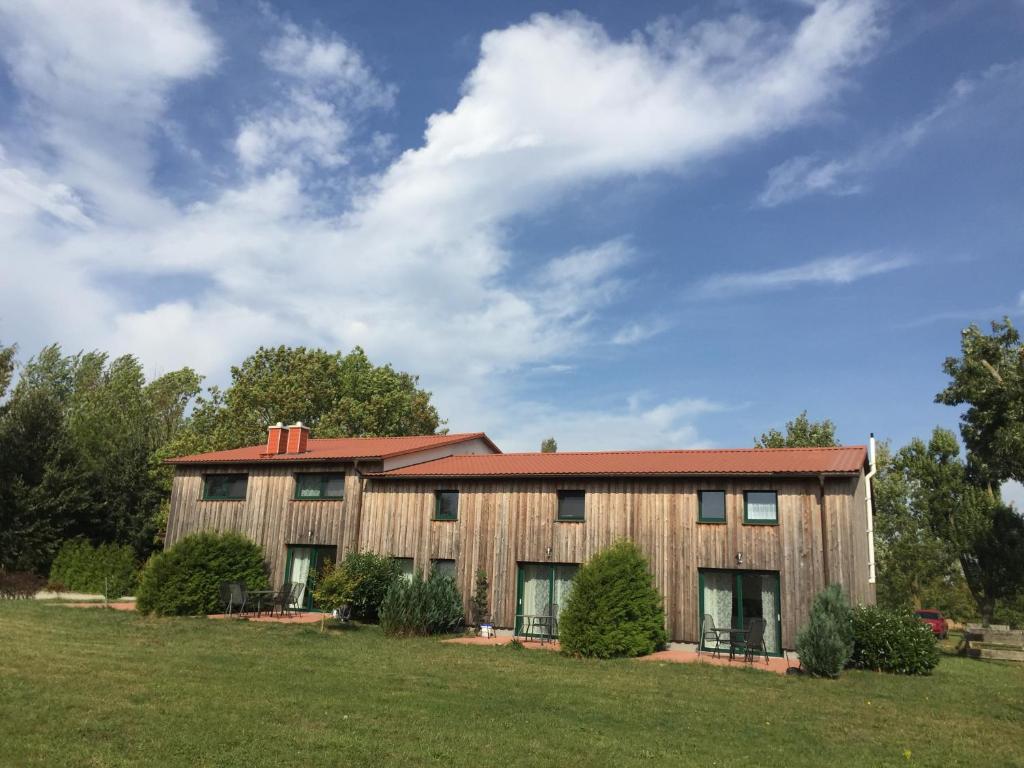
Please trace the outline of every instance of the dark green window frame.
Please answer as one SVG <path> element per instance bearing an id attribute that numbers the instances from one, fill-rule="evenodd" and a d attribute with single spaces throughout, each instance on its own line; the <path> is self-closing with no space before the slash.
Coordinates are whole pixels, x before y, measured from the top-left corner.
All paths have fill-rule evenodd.
<path id="1" fill-rule="evenodd" d="M 698 522 L 709 524 L 727 524 L 727 496 L 725 490 L 709 489 L 707 490 L 702 490 L 698 492 Z M 720 518 L 716 517 L 706 517 L 704 513 L 704 494 L 721 494 L 722 500 L 722 515 Z"/>
<path id="2" fill-rule="evenodd" d="M 329 473 L 296 473 L 295 478 L 295 483 L 294 500 L 310 501 L 331 500 L 335 501 L 344 500 L 344 484 L 345 472 L 331 472 Z M 311 482 L 315 477 L 319 483 L 319 495 L 315 496 L 307 496 L 301 495 L 303 489 L 302 482 Z M 340 495 L 327 495 L 327 491 L 329 480 L 341 478 L 342 482 L 342 490 Z"/>
<path id="3" fill-rule="evenodd" d="M 203 475 L 203 492 L 202 499 L 209 501 L 241 501 L 246 499 L 248 473 L 218 473 Z M 243 481 L 241 495 L 229 495 L 230 484 L 233 480 L 236 484 L 241 477 Z"/>
<path id="4" fill-rule="evenodd" d="M 773 490 L 749 490 L 744 492 L 744 524 L 751 525 L 772 525 L 777 526 L 779 518 L 778 499 L 778 492 Z M 773 520 L 750 519 L 748 514 L 749 494 L 753 493 L 771 494 L 774 496 L 775 516 Z"/>
<path id="5" fill-rule="evenodd" d="M 557 507 L 556 520 L 560 522 L 585 522 L 585 507 L 586 491 L 577 489 L 562 489 L 557 491 Z M 574 513 L 570 513 L 562 507 L 578 507 L 579 511 L 578 515 Z M 572 503 L 562 504 L 571 500 Z"/>
<path id="6" fill-rule="evenodd" d="M 435 500 L 433 520 L 440 521 L 458 521 L 459 491 L 447 489 L 435 491 Z M 454 509 L 449 511 L 442 510 L 444 503 L 444 499 L 450 499 L 454 496 Z"/>

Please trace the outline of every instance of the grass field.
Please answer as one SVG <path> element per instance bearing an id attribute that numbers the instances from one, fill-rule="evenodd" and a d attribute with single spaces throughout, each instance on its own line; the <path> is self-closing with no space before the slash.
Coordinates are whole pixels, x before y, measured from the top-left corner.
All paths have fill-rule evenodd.
<path id="1" fill-rule="evenodd" d="M 151 619 L 103 609 L 76 609 L 21 602 L 0 602 L 0 766 L 315 766 L 370 765 L 623 766 L 1024 765 L 1024 668 L 946 656 L 932 678 L 911 678 L 850 671 L 836 682 L 706 666 L 572 660 L 547 652 L 440 644 L 435 640 L 388 640 L 373 626 L 318 633 L 317 626 L 287 626 L 194 619 Z"/>

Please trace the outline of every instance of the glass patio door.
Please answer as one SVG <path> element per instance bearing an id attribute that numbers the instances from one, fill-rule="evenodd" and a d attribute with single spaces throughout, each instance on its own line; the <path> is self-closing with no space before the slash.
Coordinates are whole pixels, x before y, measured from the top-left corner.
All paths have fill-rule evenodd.
<path id="1" fill-rule="evenodd" d="M 302 610 L 311 610 L 316 607 L 313 603 L 312 593 L 316 578 L 326 561 L 336 561 L 336 547 L 318 546 L 289 546 L 287 559 L 285 584 L 300 584 L 299 595 L 295 605 Z"/>
<path id="2" fill-rule="evenodd" d="M 515 634 L 522 634 L 524 630 L 524 616 L 554 616 L 556 621 L 555 630 L 557 634 L 557 619 L 567 602 L 572 589 L 572 580 L 579 568 L 576 564 L 524 563 L 519 565 Z"/>
<path id="3" fill-rule="evenodd" d="M 779 577 L 778 572 L 761 572 L 726 570 L 700 570 L 699 575 L 699 619 L 709 615 L 716 628 L 745 628 L 752 619 L 761 618 L 765 620 L 764 643 L 769 654 L 781 655 L 781 615 Z M 705 650 L 714 650 L 714 641 L 705 642 L 701 637 Z M 727 642 L 723 639 L 721 646 L 724 650 Z"/>

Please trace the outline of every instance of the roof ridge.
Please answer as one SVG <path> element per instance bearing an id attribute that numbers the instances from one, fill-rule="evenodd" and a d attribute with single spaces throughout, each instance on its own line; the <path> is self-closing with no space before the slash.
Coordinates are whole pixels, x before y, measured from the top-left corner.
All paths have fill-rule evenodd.
<path id="1" fill-rule="evenodd" d="M 467 433 L 429 434 L 405 435 L 373 436 L 324 437 L 312 437 L 308 438 L 308 442 L 328 440 L 394 440 L 401 439 L 444 438 L 469 437 L 477 437 L 486 434 L 482 432 Z"/>
<path id="2" fill-rule="evenodd" d="M 441 457 L 432 461 L 439 461 L 446 458 L 475 459 L 492 457 L 498 455 L 510 457 L 521 456 L 555 456 L 578 455 L 588 456 L 597 455 L 621 455 L 685 453 L 689 454 L 708 453 L 782 452 L 821 451 L 834 451 L 860 449 L 867 449 L 866 445 L 857 444 L 842 446 L 766 448 L 755 447 L 751 448 L 680 449 L 652 449 L 573 451 L 543 452 L 539 451 L 507 452 L 500 454 L 468 454 L 456 457 Z"/>

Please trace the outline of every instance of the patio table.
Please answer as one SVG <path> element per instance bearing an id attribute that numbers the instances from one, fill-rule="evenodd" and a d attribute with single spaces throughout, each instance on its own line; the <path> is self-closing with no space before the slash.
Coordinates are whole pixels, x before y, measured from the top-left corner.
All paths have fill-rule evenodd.
<path id="1" fill-rule="evenodd" d="M 539 634 L 541 642 L 554 639 L 554 626 L 556 617 L 552 615 L 532 614 L 525 614 L 521 616 L 521 625 L 523 628 L 523 634 L 528 637 L 535 636 L 533 630 L 536 628 L 544 631 Z"/>
<path id="2" fill-rule="evenodd" d="M 258 618 L 261 614 L 265 600 L 270 602 L 270 610 L 273 611 L 273 599 L 275 592 L 272 590 L 255 590 L 248 592 L 249 598 L 255 600 L 257 616 Z"/>

